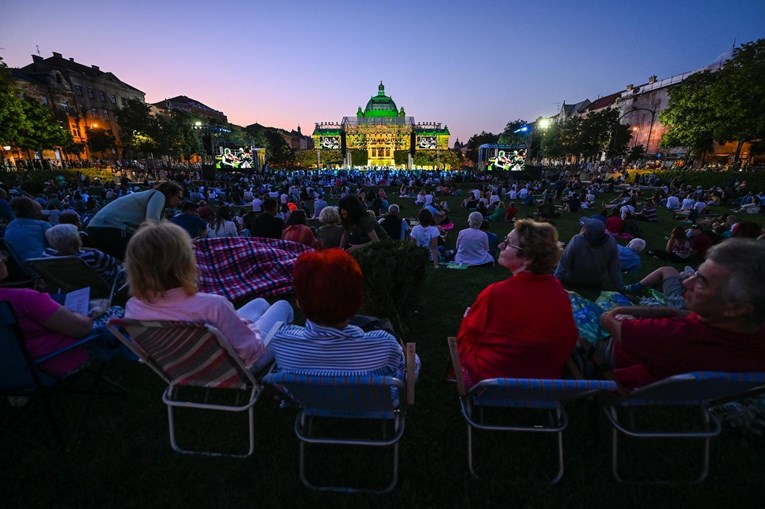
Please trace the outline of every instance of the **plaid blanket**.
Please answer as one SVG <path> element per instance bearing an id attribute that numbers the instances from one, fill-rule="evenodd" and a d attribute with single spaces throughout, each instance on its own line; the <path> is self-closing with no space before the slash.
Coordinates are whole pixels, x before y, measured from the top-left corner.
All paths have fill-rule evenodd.
<path id="1" fill-rule="evenodd" d="M 195 256 L 199 272 L 199 291 L 220 295 L 234 301 L 287 294 L 293 291 L 292 279 L 294 264 L 299 255 L 313 250 L 303 244 L 271 238 L 234 237 L 230 238 L 202 238 L 194 241 Z"/>

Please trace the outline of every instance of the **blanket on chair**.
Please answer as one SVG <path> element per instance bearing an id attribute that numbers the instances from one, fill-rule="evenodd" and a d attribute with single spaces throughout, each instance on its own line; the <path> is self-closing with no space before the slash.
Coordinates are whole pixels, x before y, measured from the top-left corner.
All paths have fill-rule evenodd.
<path id="1" fill-rule="evenodd" d="M 234 301 L 287 294 L 293 291 L 292 279 L 294 264 L 299 255 L 313 250 L 303 244 L 277 239 L 254 237 L 234 237 L 230 238 L 202 238 L 194 241 L 194 250 L 199 273 L 199 291 L 220 295 Z"/>

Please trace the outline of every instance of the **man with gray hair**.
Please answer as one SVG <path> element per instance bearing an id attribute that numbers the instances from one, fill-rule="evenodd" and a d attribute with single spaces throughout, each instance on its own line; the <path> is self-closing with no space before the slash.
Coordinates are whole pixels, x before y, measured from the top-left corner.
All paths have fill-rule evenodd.
<path id="1" fill-rule="evenodd" d="M 379 220 L 379 224 L 384 228 L 390 238 L 394 240 L 403 240 L 406 238 L 409 226 L 406 220 L 400 217 L 400 207 L 396 204 L 391 204 L 388 209 L 388 214 Z"/>
<path id="2" fill-rule="evenodd" d="M 109 285 L 113 284 L 121 266 L 119 260 L 97 249 L 82 249 L 82 244 L 79 232 L 76 226 L 72 224 L 60 224 L 46 230 L 45 236 L 50 246 L 44 251 L 43 256 L 49 257 L 74 255 L 79 257 L 98 273 Z"/>
<path id="3" fill-rule="evenodd" d="M 617 379 L 627 387 L 637 387 L 677 374 L 695 371 L 725 371 L 732 372 L 763 371 L 765 367 L 765 258 L 765 242 L 751 239 L 733 238 L 710 248 L 706 260 L 693 275 L 683 280 L 685 309 L 673 307 L 617 307 L 601 315 L 600 325 L 611 334 L 611 338 L 594 344 L 607 368 L 612 368 Z"/>

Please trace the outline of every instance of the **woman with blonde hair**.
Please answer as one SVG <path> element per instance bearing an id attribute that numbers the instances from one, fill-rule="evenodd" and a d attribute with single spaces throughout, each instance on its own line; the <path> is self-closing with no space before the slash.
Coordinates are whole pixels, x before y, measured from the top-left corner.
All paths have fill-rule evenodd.
<path id="1" fill-rule="evenodd" d="M 568 295 L 560 281 L 551 274 L 562 254 L 557 232 L 552 224 L 523 219 L 516 221 L 514 228 L 500 245 L 499 264 L 512 272 L 512 277 L 486 287 L 464 314 L 457 339 L 459 352 L 466 381 L 472 385 L 484 379 L 506 377 L 552 379 L 561 378 L 566 361 L 572 353 L 578 333 L 574 320 Z"/>
<path id="2" fill-rule="evenodd" d="M 141 320 L 176 320 L 206 323 L 219 329 L 242 359 L 243 363 L 255 373 L 271 362 L 272 357 L 266 350 L 263 340 L 277 322 L 292 323 L 293 311 L 289 303 L 282 300 L 270 305 L 261 297 L 236 310 L 227 299 L 221 296 L 199 292 L 197 288 L 197 267 L 191 239 L 186 231 L 174 224 L 167 222 L 143 224 L 127 245 L 125 268 L 132 296 L 126 305 L 125 318 Z"/>

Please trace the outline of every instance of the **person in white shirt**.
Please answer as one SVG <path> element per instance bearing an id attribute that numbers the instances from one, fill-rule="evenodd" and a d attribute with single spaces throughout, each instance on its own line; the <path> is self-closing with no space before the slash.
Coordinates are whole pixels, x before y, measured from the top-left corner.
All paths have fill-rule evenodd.
<path id="1" fill-rule="evenodd" d="M 468 222 L 469 228 L 460 231 L 456 242 L 456 249 L 455 262 L 466 265 L 474 266 L 491 264 L 495 261 L 489 252 L 489 243 L 487 233 L 479 229 L 483 220 L 483 216 L 478 212 L 472 212 L 468 217 Z"/>
<path id="2" fill-rule="evenodd" d="M 263 200 L 258 196 L 254 196 L 252 200 L 252 208 L 253 212 L 262 212 Z"/>

